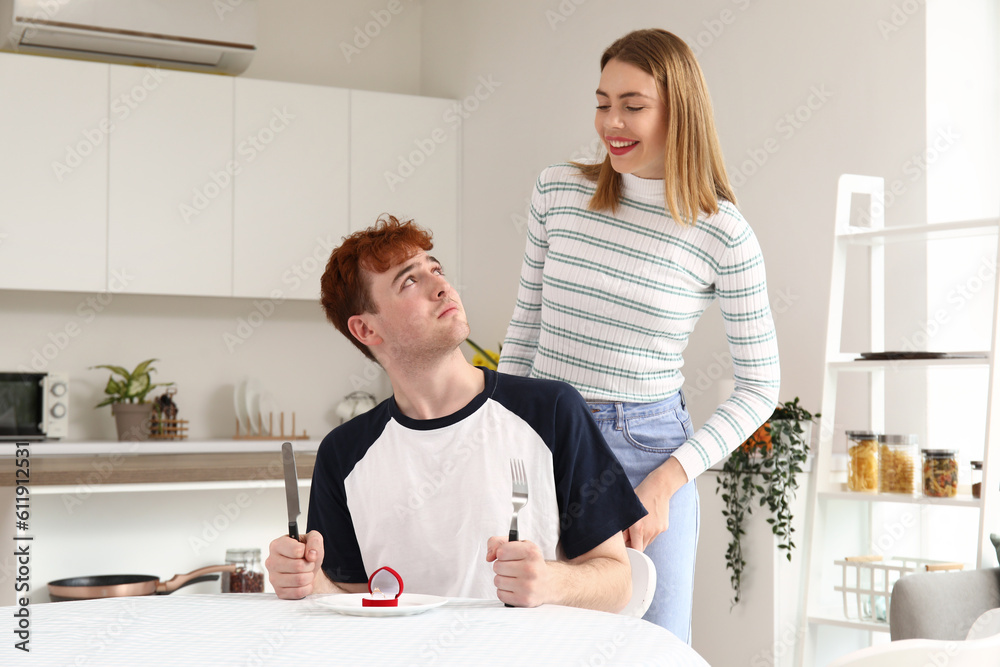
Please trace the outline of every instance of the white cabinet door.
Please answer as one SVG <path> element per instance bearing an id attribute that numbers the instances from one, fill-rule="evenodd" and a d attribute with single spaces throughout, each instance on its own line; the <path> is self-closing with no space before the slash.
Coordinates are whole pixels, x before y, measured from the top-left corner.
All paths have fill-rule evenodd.
<path id="1" fill-rule="evenodd" d="M 0 288 L 85 291 L 106 290 L 106 236 L 108 141 L 112 128 L 108 118 L 108 65 L 33 56 L 0 53 Z"/>
<path id="2" fill-rule="evenodd" d="M 318 300 L 320 278 L 331 251 L 348 232 L 350 143 L 349 138 L 349 90 L 251 79 L 235 80 L 235 168 L 233 296 Z"/>
<path id="3" fill-rule="evenodd" d="M 232 292 L 233 114 L 233 80 L 229 78 L 157 69 L 111 65 L 110 112 L 117 129 L 110 136 L 108 255 L 109 280 L 119 275 L 126 293 L 230 296 Z"/>
<path id="4" fill-rule="evenodd" d="M 434 255 L 441 261 L 449 280 L 456 288 L 460 288 L 458 248 L 458 199 L 459 137 L 453 101 L 396 94 L 352 90 L 351 131 L 351 231 L 368 227 L 383 213 L 391 213 L 397 217 L 410 218 L 434 233 Z"/>

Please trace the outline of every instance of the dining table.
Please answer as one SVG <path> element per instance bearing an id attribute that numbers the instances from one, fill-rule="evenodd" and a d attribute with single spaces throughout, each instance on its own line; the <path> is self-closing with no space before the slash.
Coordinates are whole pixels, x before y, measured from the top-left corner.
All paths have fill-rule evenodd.
<path id="1" fill-rule="evenodd" d="M 14 646 L 21 639 L 9 632 L 0 653 L 0 665 L 47 665 L 63 667 L 147 667 L 151 665 L 230 665 L 237 666 L 302 665 L 432 666 L 443 665 L 563 665 L 575 667 L 637 666 L 702 667 L 708 664 L 691 647 L 663 628 L 637 618 L 572 607 L 545 605 L 534 608 L 507 608 L 497 600 L 447 599 L 438 606 L 410 615 L 352 616 L 332 602 L 335 596 L 314 595 L 300 600 L 282 600 L 271 593 L 231 593 L 134 596 L 31 604 L 29 608 L 27 653 Z M 0 615 L 10 622 L 19 606 L 0 607 Z"/>

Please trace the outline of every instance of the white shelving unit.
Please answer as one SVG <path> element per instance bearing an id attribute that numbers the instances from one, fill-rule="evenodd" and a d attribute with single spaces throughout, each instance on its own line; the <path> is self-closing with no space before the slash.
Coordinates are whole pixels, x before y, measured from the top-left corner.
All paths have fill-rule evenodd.
<path id="1" fill-rule="evenodd" d="M 883 525 L 879 507 L 899 508 L 909 520 L 922 522 L 926 512 L 978 512 L 978 530 L 976 550 L 976 567 L 993 567 L 995 559 L 988 534 L 1000 531 L 1000 381 L 995 362 L 998 352 L 1000 277 L 994 276 L 997 285 L 991 321 L 991 350 L 950 359 L 856 360 L 860 354 L 841 352 L 849 246 L 867 246 L 869 275 L 868 296 L 870 304 L 867 351 L 885 352 L 885 246 L 897 242 L 926 242 L 960 237 L 997 235 L 999 219 L 966 221 L 884 228 L 883 178 L 842 174 L 839 180 L 821 412 L 825 426 L 820 432 L 807 511 L 810 548 L 805 583 L 805 640 L 799 641 L 797 665 L 817 664 L 818 635 L 825 628 L 863 631 L 860 643 L 872 643 L 875 632 L 888 632 L 888 624 L 847 619 L 842 607 L 831 603 L 830 581 L 836 574 L 834 558 L 850 555 L 841 551 L 859 544 L 870 553 L 882 553 L 878 543 L 898 531 L 899 526 Z M 956 367 L 985 366 L 989 373 L 981 500 L 974 498 L 967 492 L 954 498 L 929 498 L 891 494 L 868 494 L 847 491 L 833 465 L 833 443 L 845 428 L 837 415 L 838 381 L 844 373 L 868 375 L 869 430 L 886 432 L 886 373 L 952 366 Z M 856 194 L 870 197 L 866 227 L 851 226 L 852 199 Z"/>

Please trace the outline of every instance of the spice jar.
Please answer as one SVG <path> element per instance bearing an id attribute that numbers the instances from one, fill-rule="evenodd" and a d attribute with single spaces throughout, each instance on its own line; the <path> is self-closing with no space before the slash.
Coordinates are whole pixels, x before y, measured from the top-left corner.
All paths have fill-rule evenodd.
<path id="1" fill-rule="evenodd" d="M 846 431 L 848 442 L 848 489 L 852 491 L 867 492 L 878 492 L 878 477 L 879 473 L 877 435 L 869 431 Z"/>
<path id="2" fill-rule="evenodd" d="M 974 498 L 981 498 L 982 476 L 982 471 L 983 461 L 971 461 L 972 477 L 972 494 Z"/>
<path id="3" fill-rule="evenodd" d="M 226 550 L 226 564 L 236 564 L 236 569 L 233 573 L 222 572 L 222 593 L 261 593 L 264 589 L 264 576 L 261 566 L 261 550 L 257 548 L 235 548 Z"/>
<path id="4" fill-rule="evenodd" d="M 957 494 L 958 478 L 958 466 L 956 458 L 956 450 L 936 449 L 922 449 L 923 457 L 922 475 L 923 485 L 923 495 L 930 497 L 953 497 Z"/>
<path id="5" fill-rule="evenodd" d="M 917 439 L 916 435 L 890 435 L 880 434 L 878 438 L 879 444 L 879 492 L 884 493 L 894 493 L 914 495 L 917 491 L 916 478 Z"/>

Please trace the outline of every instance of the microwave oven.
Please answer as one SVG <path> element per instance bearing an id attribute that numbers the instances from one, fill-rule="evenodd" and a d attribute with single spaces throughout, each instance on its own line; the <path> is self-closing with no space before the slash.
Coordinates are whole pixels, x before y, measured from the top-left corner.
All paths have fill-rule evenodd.
<path id="1" fill-rule="evenodd" d="M 0 372 L 0 441 L 57 439 L 68 436 L 69 379 L 67 374 L 22 372 Z"/>

